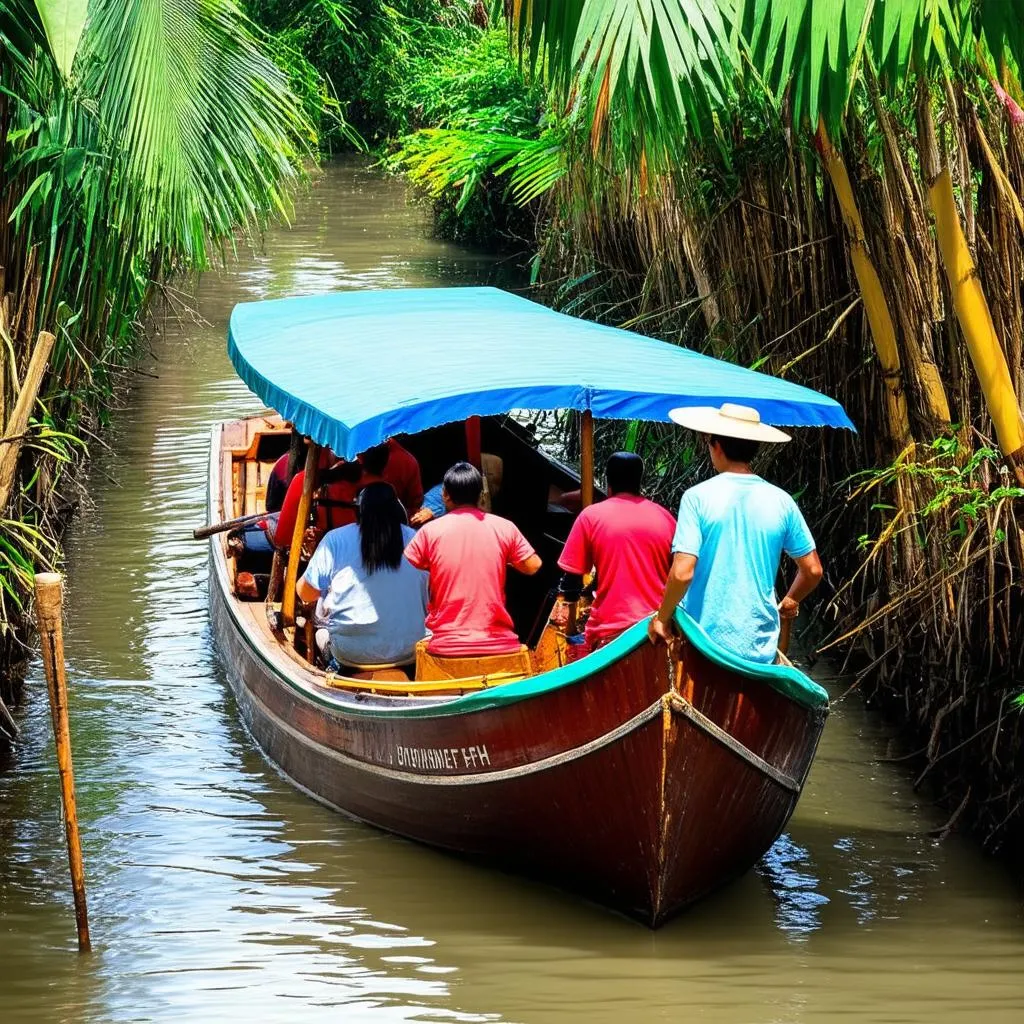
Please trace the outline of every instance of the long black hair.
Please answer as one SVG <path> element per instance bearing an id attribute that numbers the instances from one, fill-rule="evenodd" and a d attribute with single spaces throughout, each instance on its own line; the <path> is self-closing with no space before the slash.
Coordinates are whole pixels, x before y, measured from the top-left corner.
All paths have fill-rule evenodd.
<path id="1" fill-rule="evenodd" d="M 402 529 L 406 519 L 405 511 L 390 483 L 370 483 L 360 491 L 357 500 L 357 513 L 360 532 L 360 546 L 362 561 L 367 574 L 372 575 L 380 569 L 394 571 L 399 568 L 405 544 Z"/>

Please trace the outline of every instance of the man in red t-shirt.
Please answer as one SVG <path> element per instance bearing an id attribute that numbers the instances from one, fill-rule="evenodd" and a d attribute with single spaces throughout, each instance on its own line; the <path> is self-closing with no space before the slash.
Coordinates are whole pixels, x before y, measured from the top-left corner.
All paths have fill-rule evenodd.
<path id="1" fill-rule="evenodd" d="M 595 568 L 597 575 L 597 590 L 586 628 L 586 647 L 598 647 L 659 608 L 671 560 L 670 550 L 675 529 L 675 518 L 663 507 L 639 495 L 645 463 L 634 453 L 618 452 L 610 457 L 606 466 L 608 499 L 583 509 L 573 525 L 558 563 L 565 573 L 561 589 L 566 594 L 579 593 L 579 577 Z"/>
<path id="2" fill-rule="evenodd" d="M 386 442 L 388 456 L 381 475 L 384 480 L 392 485 L 399 499 L 405 507 L 408 517 L 421 508 L 424 498 L 424 491 L 419 463 L 416 458 L 393 438 Z M 364 460 L 368 453 L 364 453 Z"/>
<path id="3" fill-rule="evenodd" d="M 322 448 L 320 463 L 322 501 L 318 501 L 317 524 L 324 531 L 356 522 L 355 502 L 360 490 L 371 483 L 384 481 L 391 484 L 409 516 L 422 505 L 424 494 L 418 462 L 412 454 L 392 439 L 360 453 L 358 465 L 340 460 L 327 448 Z M 289 547 L 304 483 L 304 470 L 300 470 L 289 484 L 276 525 L 272 529 L 272 542 L 279 547 Z"/>
<path id="4" fill-rule="evenodd" d="M 448 514 L 425 524 L 405 549 L 405 556 L 415 568 L 428 571 L 430 596 L 426 625 L 432 634 L 427 650 L 441 656 L 484 656 L 518 651 L 520 644 L 505 604 L 505 572 L 509 565 L 528 576 L 537 573 L 542 561 L 514 523 L 477 508 L 482 489 L 481 473 L 469 463 L 459 462 L 445 473 L 443 495 Z"/>

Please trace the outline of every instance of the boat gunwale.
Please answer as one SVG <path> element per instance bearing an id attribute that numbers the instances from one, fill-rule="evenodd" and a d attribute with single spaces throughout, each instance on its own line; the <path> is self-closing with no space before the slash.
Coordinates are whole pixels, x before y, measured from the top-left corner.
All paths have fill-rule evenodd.
<path id="1" fill-rule="evenodd" d="M 448 717 L 495 709 L 554 692 L 584 681 L 630 655 L 648 641 L 646 621 L 638 622 L 606 645 L 582 659 L 544 673 L 465 694 L 437 698 L 396 696 L 377 700 L 392 700 L 396 703 L 367 705 L 356 693 L 349 695 L 313 681 L 303 682 L 273 662 L 250 626 L 243 622 L 236 606 L 241 604 L 231 592 L 224 544 L 217 535 L 210 536 L 211 558 L 216 573 L 209 583 L 220 587 L 228 615 L 252 652 L 278 680 L 304 699 L 333 712 L 361 717 L 418 719 Z M 793 666 L 746 663 L 715 646 L 695 621 L 678 609 L 674 619 L 688 641 L 707 659 L 744 678 L 764 683 L 786 698 L 809 710 L 828 709 L 828 695 L 820 686 Z M 224 452 L 220 442 L 226 424 L 253 418 L 244 416 L 238 420 L 216 422 L 211 429 L 211 444 L 208 499 L 210 522 L 223 516 L 222 459 Z M 319 671 L 307 665 L 306 670 L 313 675 Z M 407 706 L 408 700 L 416 699 L 418 706 Z"/>

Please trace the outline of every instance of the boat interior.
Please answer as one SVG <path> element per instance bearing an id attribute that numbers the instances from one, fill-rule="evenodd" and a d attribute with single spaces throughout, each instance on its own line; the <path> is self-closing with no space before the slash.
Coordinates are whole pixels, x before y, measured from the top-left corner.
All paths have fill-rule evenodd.
<path id="1" fill-rule="evenodd" d="M 557 500 L 563 492 L 579 492 L 580 475 L 541 450 L 530 427 L 509 416 L 483 417 L 479 422 L 480 452 L 500 460 L 498 474 L 487 474 L 490 510 L 516 523 L 544 562 L 540 571 L 529 578 L 509 569 L 506 585 L 506 602 L 523 646 L 518 653 L 484 658 L 436 658 L 419 645 L 415 667 L 369 666 L 343 674 L 327 671 L 313 639 L 312 607 L 297 605 L 292 625 L 282 613 L 286 553 L 246 552 L 226 558 L 225 533 L 217 539 L 224 557 L 228 596 L 251 638 L 278 660 L 287 659 L 290 672 L 317 686 L 369 696 L 448 697 L 536 675 L 566 664 L 568 643 L 564 629 L 549 622 L 560 572 L 556 563 L 576 514 Z M 268 478 L 276 461 L 291 448 L 292 427 L 273 413 L 224 424 L 220 434 L 219 511 L 224 520 L 264 512 Z M 466 425 L 458 421 L 396 439 L 418 459 L 425 491 L 439 482 L 450 465 L 469 456 Z M 241 574 L 251 574 L 245 589 L 237 586 Z M 578 611 L 584 613 L 585 596 Z"/>

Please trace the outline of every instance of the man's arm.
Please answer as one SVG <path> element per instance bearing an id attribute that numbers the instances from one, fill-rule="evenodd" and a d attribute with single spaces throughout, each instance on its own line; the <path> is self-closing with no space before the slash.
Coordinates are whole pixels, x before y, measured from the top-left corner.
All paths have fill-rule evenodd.
<path id="1" fill-rule="evenodd" d="M 823 577 L 823 569 L 816 550 L 806 555 L 793 559 L 797 566 L 797 574 L 787 593 L 779 604 L 779 611 L 781 619 L 795 619 L 799 612 L 799 604 L 805 598 L 817 587 Z"/>
<path id="2" fill-rule="evenodd" d="M 304 577 L 298 580 L 296 584 L 296 592 L 301 602 L 306 603 L 312 603 L 320 597 L 321 592 L 315 587 L 306 581 Z"/>
<path id="3" fill-rule="evenodd" d="M 512 566 L 513 568 L 524 575 L 531 576 L 537 573 L 542 565 L 542 561 L 539 555 L 533 553 L 524 560 Z"/>
<path id="4" fill-rule="evenodd" d="M 676 608 L 685 595 L 692 581 L 697 560 L 695 555 L 683 553 L 676 553 L 673 558 L 660 608 L 650 622 L 648 630 L 648 638 L 653 644 L 660 641 L 668 642 L 671 637 L 670 624 Z"/>

